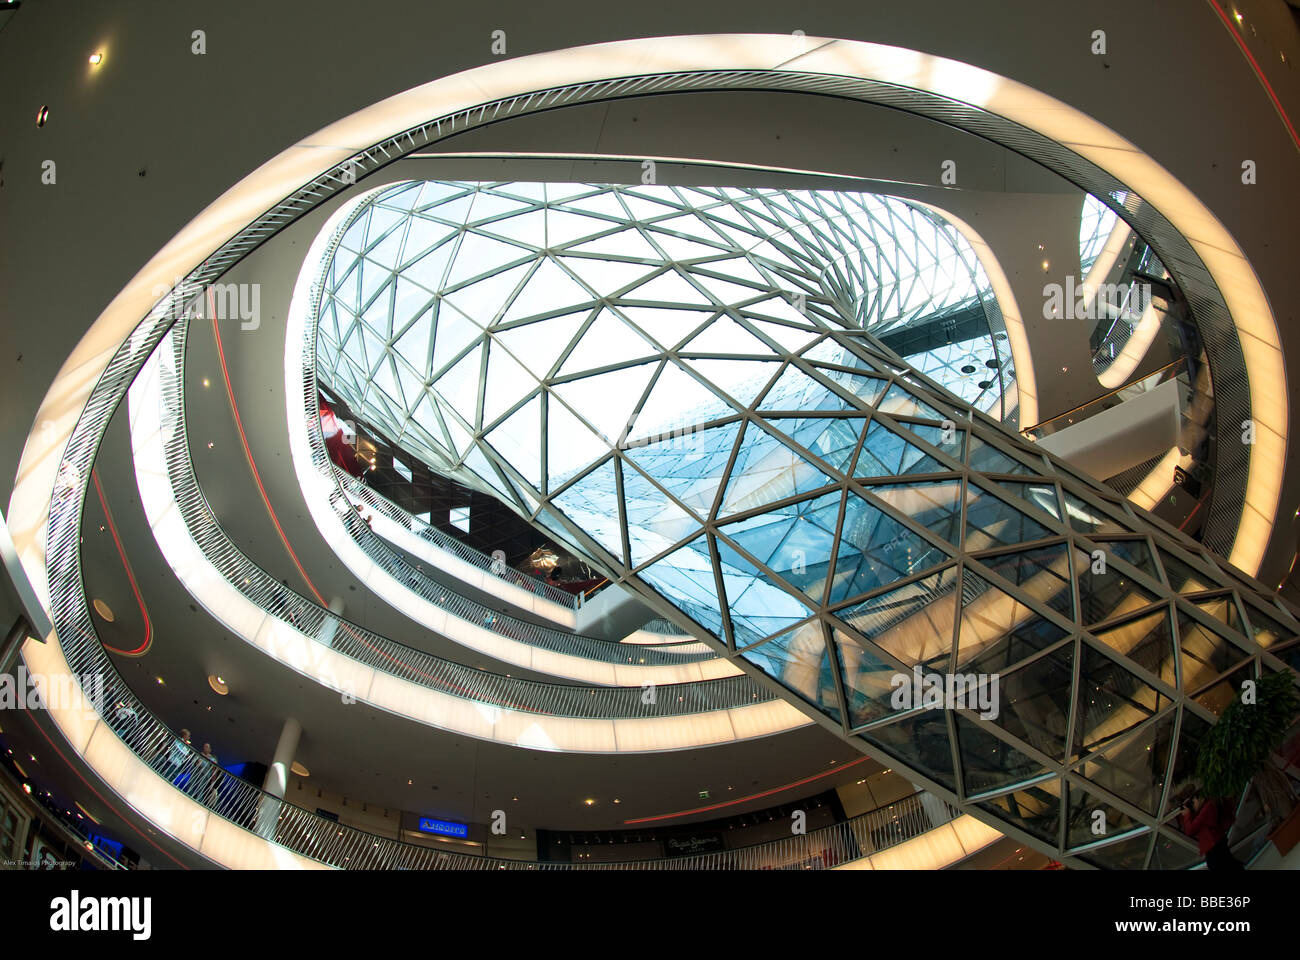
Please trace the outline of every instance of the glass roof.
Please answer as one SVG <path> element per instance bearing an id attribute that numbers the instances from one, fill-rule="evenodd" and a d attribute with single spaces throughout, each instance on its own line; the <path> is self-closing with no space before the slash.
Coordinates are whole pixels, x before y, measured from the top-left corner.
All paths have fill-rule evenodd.
<path id="1" fill-rule="evenodd" d="M 1173 835 L 1165 821 L 1187 785 L 1188 730 L 1207 724 L 1233 698 L 1237 680 L 1267 667 L 1239 612 L 1280 609 L 1246 589 L 1191 545 L 1154 528 L 1119 500 L 998 425 L 1006 363 L 991 332 L 945 340 L 943 330 L 975 328 L 987 284 L 969 247 L 940 219 L 893 198 L 815 192 L 539 184 L 398 183 L 357 209 L 322 272 L 318 353 L 321 380 L 438 469 L 499 496 L 630 585 L 692 620 L 726 650 L 929 783 L 1067 854 L 1141 839 L 1143 860 Z M 1005 705 L 992 719 L 962 707 L 952 717 L 894 702 L 895 679 L 913 674 L 983 676 Z M 1080 790 L 1126 812 L 1122 825 L 1102 839 L 1076 828 L 1088 814 Z M 1196 566 L 1195 579 L 1170 574 Z"/>

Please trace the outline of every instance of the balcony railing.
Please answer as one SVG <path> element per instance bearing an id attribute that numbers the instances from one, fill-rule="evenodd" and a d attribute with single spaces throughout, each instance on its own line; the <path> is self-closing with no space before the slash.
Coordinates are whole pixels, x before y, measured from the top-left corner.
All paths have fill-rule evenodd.
<path id="1" fill-rule="evenodd" d="M 360 480 L 332 465 L 330 473 L 351 501 L 360 503 L 409 529 L 417 536 L 439 549 L 499 580 L 503 583 L 524 590 L 569 610 L 576 610 L 580 605 L 580 597 L 546 582 L 512 569 L 499 560 L 481 552 L 408 512 L 383 496 Z"/>
<path id="2" fill-rule="evenodd" d="M 228 537 L 205 498 L 194 474 L 185 428 L 182 377 L 163 372 L 160 416 L 164 426 L 166 466 L 181 517 L 204 556 L 239 593 L 299 632 L 356 661 L 383 672 L 464 699 L 525 712 L 557 716 L 600 719 L 660 717 L 704 713 L 774 700 L 776 696 L 747 675 L 661 685 L 653 698 L 646 698 L 641 686 L 598 686 L 558 684 L 514 678 L 462 665 L 389 639 L 343 618 L 292 591 L 244 555 Z M 542 629 L 498 614 L 440 587 L 441 595 L 432 595 L 436 585 L 426 579 L 411 586 L 447 612 L 516 639 Z M 707 653 L 675 657 L 587 639 L 586 643 L 616 650 L 618 663 L 665 658 L 677 663 L 710 658 Z M 174 370 L 183 370 L 187 323 L 180 322 L 160 347 L 172 351 Z M 350 507 L 341 519 L 357 536 L 375 536 Z M 404 569 L 390 551 L 375 551 L 394 562 L 394 576 Z M 586 639 L 560 634 L 575 643 Z"/>

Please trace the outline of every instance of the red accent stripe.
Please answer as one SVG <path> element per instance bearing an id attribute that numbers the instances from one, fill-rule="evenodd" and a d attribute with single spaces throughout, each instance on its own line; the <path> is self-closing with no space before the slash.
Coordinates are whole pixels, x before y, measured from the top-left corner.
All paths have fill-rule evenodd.
<path id="1" fill-rule="evenodd" d="M 322 607 L 328 605 L 307 575 L 299 559 L 289 543 L 276 514 L 271 506 L 257 467 L 250 449 L 234 397 L 217 320 L 214 294 L 210 286 L 207 292 L 212 321 L 213 333 L 230 407 L 245 455 L 263 503 L 283 545 L 307 586 Z"/>
<path id="2" fill-rule="evenodd" d="M 624 820 L 624 825 L 632 825 L 681 817 L 715 810 L 761 798 L 801 786 L 857 765 L 869 759 L 864 756 L 833 769 L 781 786 L 732 800 L 697 808 L 661 815 Z"/>
<path id="3" fill-rule="evenodd" d="M 1260 66 L 1247 47 L 1243 38 L 1237 30 L 1234 24 L 1217 0 L 1208 0 L 1233 38 L 1252 68 L 1257 78 L 1269 96 L 1277 113 L 1285 125 L 1296 149 L 1300 151 L 1300 137 L 1271 85 L 1265 76 Z"/>
<path id="4" fill-rule="evenodd" d="M 92 468 L 92 481 L 105 516 L 108 529 L 116 545 L 118 553 L 134 594 L 144 622 L 145 630 L 144 638 L 140 646 L 133 650 L 125 651 L 104 644 L 105 650 L 127 656 L 139 656 L 147 652 L 151 645 L 152 637 L 152 626 L 148 611 L 131 566 L 126 556 L 112 515 L 105 498 L 96 469 Z"/>

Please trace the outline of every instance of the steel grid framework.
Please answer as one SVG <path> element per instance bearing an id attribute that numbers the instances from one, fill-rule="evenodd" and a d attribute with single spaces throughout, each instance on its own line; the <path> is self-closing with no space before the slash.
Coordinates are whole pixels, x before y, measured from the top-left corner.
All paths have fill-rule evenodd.
<path id="1" fill-rule="evenodd" d="M 1188 786 L 1195 745 L 1244 680 L 1285 666 L 1267 648 L 1294 659 L 1297 627 L 1285 610 L 1185 538 L 1138 515 L 1113 493 L 1033 449 L 970 403 L 895 356 L 863 329 L 921 320 L 960 299 L 938 281 L 919 310 L 903 295 L 869 289 L 890 275 L 844 269 L 872 259 L 846 247 L 872 235 L 848 231 L 834 239 L 799 217 L 795 191 L 662 191 L 682 203 L 675 213 L 653 211 L 646 188 L 399 183 L 363 204 L 344 225 L 323 276 L 317 315 L 330 385 L 365 415 L 401 417 L 403 439 L 413 436 L 421 404 L 432 413 L 418 437 L 436 467 L 512 503 L 706 636 L 743 666 L 776 680 L 828 724 L 884 753 L 966 806 L 1013 827 L 1059 855 L 1101 866 L 1186 866 L 1196 852 L 1170 823 Z M 898 707 L 893 690 L 913 676 L 967 676 L 1002 705 L 998 714 Z M 672 219 L 673 250 L 642 222 L 645 217 Z M 406 268 L 434 264 L 405 290 Z M 893 317 L 862 304 L 905 304 Z M 606 203 L 606 218 L 573 212 Z M 805 230 L 819 241 L 783 248 Z M 497 206 L 473 213 L 483 196 Z M 375 398 L 407 400 L 399 410 Z M 508 222 L 531 214 L 535 227 Z M 403 252 L 418 228 L 415 254 Z"/>

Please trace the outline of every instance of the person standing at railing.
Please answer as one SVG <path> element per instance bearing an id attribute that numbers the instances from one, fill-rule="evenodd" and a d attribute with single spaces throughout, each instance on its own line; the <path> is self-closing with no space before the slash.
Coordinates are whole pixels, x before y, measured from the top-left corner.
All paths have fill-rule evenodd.
<path id="1" fill-rule="evenodd" d="M 178 786 L 182 786 L 181 778 L 189 779 L 185 773 L 186 763 L 192 752 L 191 745 L 191 735 L 188 729 L 182 728 L 178 737 L 174 739 L 166 756 L 166 762 L 163 774 L 164 778 Z"/>
<path id="2" fill-rule="evenodd" d="M 196 778 L 207 783 L 206 789 L 201 797 L 209 804 L 214 803 L 218 798 L 218 787 L 220 779 L 220 769 L 217 756 L 213 752 L 210 744 L 205 742 L 202 746 L 201 757 L 208 762 L 207 767 L 209 774 L 205 777 L 201 776 Z"/>

